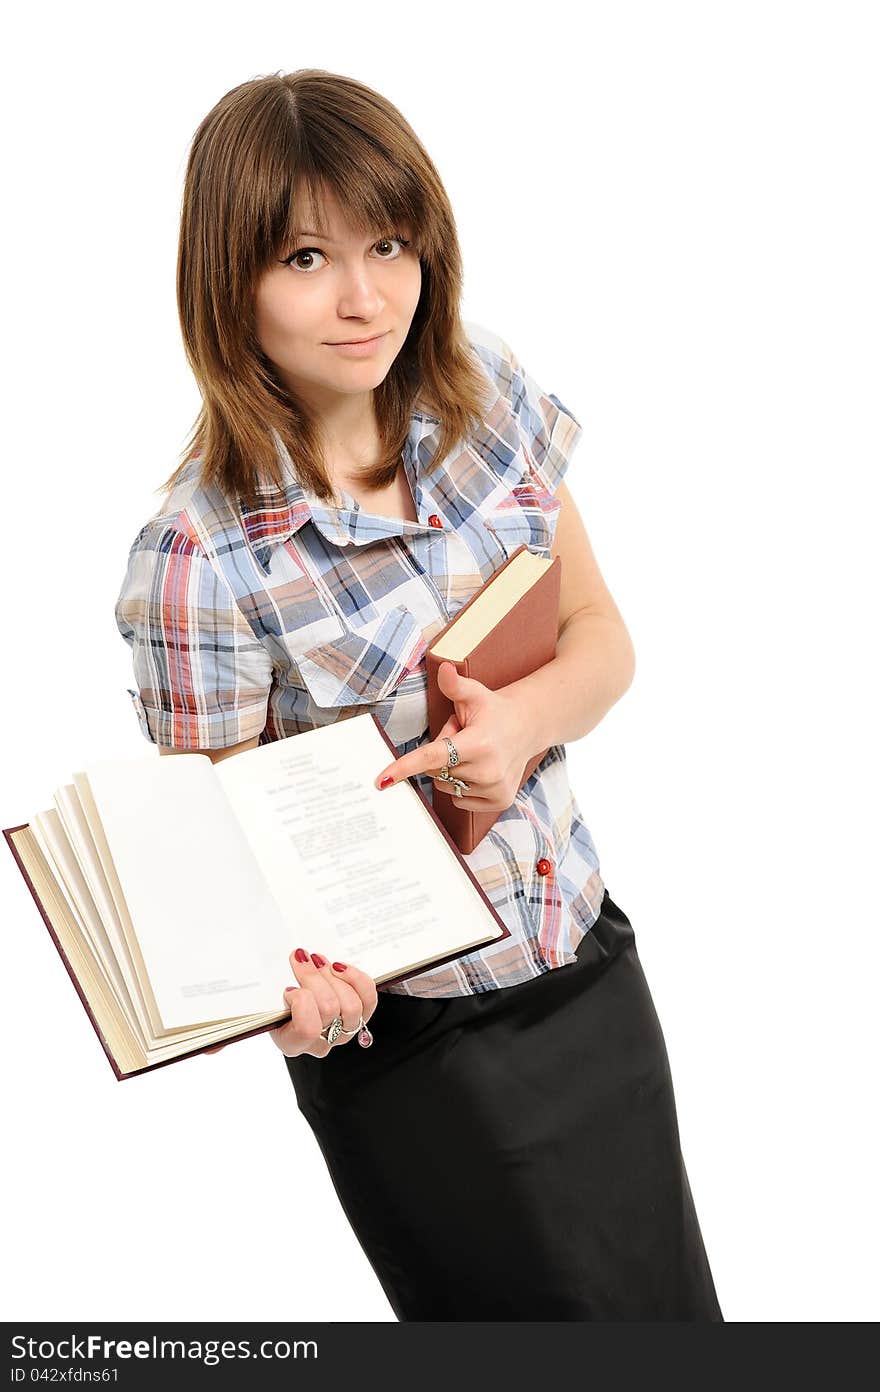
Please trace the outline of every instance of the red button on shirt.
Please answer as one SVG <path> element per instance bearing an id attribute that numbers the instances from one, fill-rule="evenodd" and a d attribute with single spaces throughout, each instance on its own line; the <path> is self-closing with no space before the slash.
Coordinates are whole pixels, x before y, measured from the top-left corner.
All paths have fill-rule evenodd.
<path id="1" fill-rule="evenodd" d="M 551 862 L 545 858 L 542 858 L 538 860 L 536 867 L 537 871 L 540 875 L 546 875 L 551 871 L 552 867 Z"/>
<path id="2" fill-rule="evenodd" d="M 437 528 L 442 528 L 442 522 L 440 518 L 436 513 L 429 516 L 428 522 L 430 526 Z"/>

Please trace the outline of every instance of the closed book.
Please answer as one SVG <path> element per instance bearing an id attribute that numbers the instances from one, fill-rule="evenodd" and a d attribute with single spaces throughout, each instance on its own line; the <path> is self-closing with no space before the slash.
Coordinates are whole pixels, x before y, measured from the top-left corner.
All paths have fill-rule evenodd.
<path id="1" fill-rule="evenodd" d="M 473 678 L 494 691 L 524 678 L 556 657 L 562 557 L 546 558 L 533 554 L 524 543 L 497 569 L 433 639 L 426 653 L 427 700 L 430 737 L 435 740 L 454 711 L 454 704 L 439 687 L 438 672 L 442 662 L 451 661 L 462 675 Z M 433 794 L 434 809 L 462 855 L 471 853 L 492 827 L 501 812 L 484 812 L 456 805 L 451 796 L 435 787 Z M 521 789 L 549 751 L 549 746 L 529 757 L 518 784 Z"/>
<path id="2" fill-rule="evenodd" d="M 278 1026 L 291 1016 L 283 991 L 295 982 L 289 957 L 298 945 L 364 970 L 381 987 L 511 935 L 413 777 L 379 791 L 375 776 L 398 752 L 373 713 L 364 713 L 217 761 L 200 752 L 95 761 L 53 793 L 54 807 L 3 833 L 118 1080 Z"/>

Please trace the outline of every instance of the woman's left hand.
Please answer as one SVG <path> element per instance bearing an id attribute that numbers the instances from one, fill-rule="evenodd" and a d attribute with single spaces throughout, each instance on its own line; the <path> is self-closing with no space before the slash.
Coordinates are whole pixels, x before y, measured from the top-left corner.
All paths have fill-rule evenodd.
<path id="1" fill-rule="evenodd" d="M 461 676 L 452 662 L 440 664 L 438 675 L 439 689 L 454 702 L 454 710 L 435 739 L 402 756 L 384 769 L 376 778 L 376 787 L 390 775 L 395 783 L 419 773 L 438 773 L 448 764 L 448 749 L 443 735 L 452 738 L 460 756 L 460 762 L 448 771 L 468 785 L 470 791 L 464 796 L 455 796 L 455 785 L 434 777 L 434 789 L 454 798 L 456 806 L 472 810 L 501 812 L 511 806 L 519 789 L 526 764 L 534 752 L 531 728 L 519 702 L 505 695 L 505 688 L 494 691 L 474 679 Z"/>

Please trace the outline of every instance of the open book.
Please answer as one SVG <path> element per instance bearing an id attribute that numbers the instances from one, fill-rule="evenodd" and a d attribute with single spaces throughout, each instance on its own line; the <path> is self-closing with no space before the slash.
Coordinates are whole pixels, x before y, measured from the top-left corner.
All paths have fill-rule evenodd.
<path id="1" fill-rule="evenodd" d="M 426 654 L 427 697 L 430 735 L 435 740 L 455 708 L 452 701 L 441 690 L 437 674 L 442 663 L 450 660 L 459 672 L 496 691 L 527 676 L 556 658 L 562 559 L 538 556 L 522 543 L 433 638 Z M 449 795 L 437 789 L 433 807 L 461 853 L 470 855 L 501 814 L 457 806 Z M 521 789 L 549 751 L 548 747 L 531 755 L 518 782 Z"/>
<path id="2" fill-rule="evenodd" d="M 398 751 L 372 713 L 364 713 L 212 763 L 205 753 L 94 762 L 54 794 L 55 807 L 3 832 L 119 1079 L 281 1023 L 289 1015 L 282 992 L 295 981 L 288 957 L 298 945 L 359 967 L 382 985 L 510 935 L 506 927 L 413 778 L 378 791 L 373 779 Z"/>

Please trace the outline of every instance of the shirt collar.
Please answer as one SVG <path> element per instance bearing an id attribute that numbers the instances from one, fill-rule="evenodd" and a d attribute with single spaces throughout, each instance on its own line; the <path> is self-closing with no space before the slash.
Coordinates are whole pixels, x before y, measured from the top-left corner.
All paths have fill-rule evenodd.
<path id="1" fill-rule="evenodd" d="M 243 528 L 254 555 L 265 572 L 270 568 L 272 551 L 310 521 L 326 540 L 338 546 L 363 545 L 383 537 L 410 535 L 431 530 L 423 500 L 423 486 L 427 484 L 441 424 L 437 418 L 421 412 L 413 412 L 402 455 L 420 519 L 417 523 L 372 514 L 360 508 L 356 500 L 343 490 L 344 507 L 331 507 L 298 482 L 289 454 L 276 431 L 272 431 L 282 468 L 283 488 L 267 482 L 258 489 L 258 503 L 251 507 L 238 499 Z M 478 430 L 469 435 L 467 446 L 477 452 L 512 488 L 528 467 L 516 418 L 495 383 L 491 381 L 490 405 Z M 449 456 L 443 466 L 449 468 L 453 461 Z"/>

